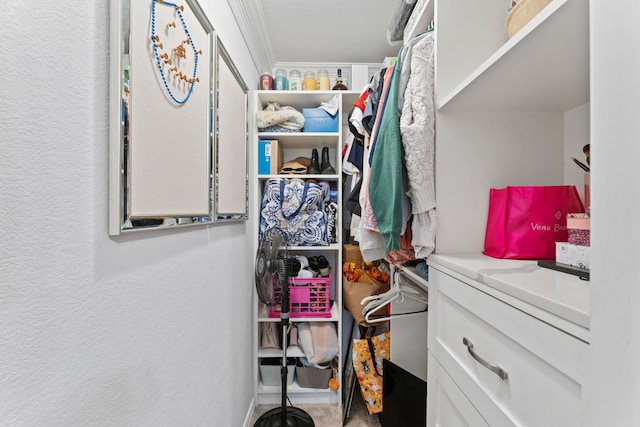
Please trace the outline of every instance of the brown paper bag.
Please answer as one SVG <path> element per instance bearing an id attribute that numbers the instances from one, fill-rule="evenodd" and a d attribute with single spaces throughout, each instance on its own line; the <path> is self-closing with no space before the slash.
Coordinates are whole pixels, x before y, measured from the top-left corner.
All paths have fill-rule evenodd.
<path id="1" fill-rule="evenodd" d="M 383 293 L 389 291 L 389 283 L 384 283 L 376 280 L 366 274 L 362 274 L 359 282 L 355 282 L 349 281 L 343 274 L 343 290 L 344 306 L 351 314 L 357 323 L 364 326 L 369 326 L 364 317 L 362 310 L 364 306 L 360 304 L 363 298 Z M 372 314 L 375 316 L 386 316 L 386 308 L 383 308 Z"/>

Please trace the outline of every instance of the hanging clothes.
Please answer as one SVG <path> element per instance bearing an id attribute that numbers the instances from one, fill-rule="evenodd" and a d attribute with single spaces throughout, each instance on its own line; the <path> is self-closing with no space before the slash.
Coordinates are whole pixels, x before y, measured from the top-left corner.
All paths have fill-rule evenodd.
<path id="1" fill-rule="evenodd" d="M 400 249 L 400 237 L 403 226 L 402 199 L 403 195 L 402 146 L 400 139 L 398 101 L 400 75 L 402 67 L 400 55 L 394 67 L 382 116 L 379 119 L 378 134 L 375 138 L 371 160 L 371 174 L 368 186 L 369 201 L 380 232 L 383 237 L 385 251 L 395 251 Z"/>
<path id="2" fill-rule="evenodd" d="M 412 224 L 412 244 L 417 258 L 426 258 L 435 249 L 436 211 L 434 153 L 435 145 L 434 62 L 434 32 L 428 32 L 415 43 L 411 49 L 410 72 L 399 124 L 404 152 L 404 163 L 407 169 L 409 182 L 408 194 L 411 199 L 413 219 Z"/>
<path id="3" fill-rule="evenodd" d="M 376 115 L 377 119 L 374 124 L 371 135 L 368 139 L 369 143 L 365 145 L 365 149 L 363 167 L 363 182 L 360 197 L 360 201 L 362 208 L 362 216 L 356 237 L 360 244 L 360 248 L 362 256 L 365 261 L 374 261 L 384 258 L 386 252 L 384 246 L 384 238 L 378 231 L 378 226 L 369 202 L 368 185 L 370 178 L 371 166 L 367 160 L 372 157 L 370 152 L 375 148 L 376 136 L 383 113 L 389 87 L 393 73 L 393 67 L 388 67 L 385 71 L 380 99 Z"/>

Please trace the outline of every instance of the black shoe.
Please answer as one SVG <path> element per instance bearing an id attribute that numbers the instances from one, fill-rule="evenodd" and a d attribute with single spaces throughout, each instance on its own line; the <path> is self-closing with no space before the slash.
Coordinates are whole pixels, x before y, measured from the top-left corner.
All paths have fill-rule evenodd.
<path id="1" fill-rule="evenodd" d="M 319 266 L 318 257 L 314 256 L 310 256 L 312 257 L 308 257 L 309 265 L 309 269 L 313 274 L 316 278 L 319 274 Z"/>
<path id="2" fill-rule="evenodd" d="M 327 259 L 323 256 L 318 256 L 317 260 L 319 269 L 319 273 L 320 277 L 328 277 L 330 274 L 330 265 Z"/>
<path id="3" fill-rule="evenodd" d="M 318 156 L 318 150 L 314 148 L 312 151 L 311 162 L 311 163 L 307 170 L 307 174 L 316 175 L 321 173 Z"/>
<path id="4" fill-rule="evenodd" d="M 331 166 L 329 159 L 329 151 L 328 147 L 323 147 L 322 152 L 322 158 L 320 167 L 322 175 L 323 174 L 336 174 L 336 170 Z"/>

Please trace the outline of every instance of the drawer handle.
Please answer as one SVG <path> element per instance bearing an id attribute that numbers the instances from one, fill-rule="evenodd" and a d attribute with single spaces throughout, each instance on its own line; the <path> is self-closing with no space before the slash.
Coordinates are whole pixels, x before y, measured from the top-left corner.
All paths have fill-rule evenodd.
<path id="1" fill-rule="evenodd" d="M 463 337 L 463 343 L 467 348 L 470 355 L 479 363 L 486 368 L 498 375 L 501 379 L 506 380 L 508 376 L 507 372 L 498 366 L 491 364 L 475 353 L 472 342 L 465 337 Z"/>

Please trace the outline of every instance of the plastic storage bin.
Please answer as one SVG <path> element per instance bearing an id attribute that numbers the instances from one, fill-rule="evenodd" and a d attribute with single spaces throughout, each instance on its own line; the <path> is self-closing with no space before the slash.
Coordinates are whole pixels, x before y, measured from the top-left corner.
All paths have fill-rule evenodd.
<path id="1" fill-rule="evenodd" d="M 259 368 L 262 384 L 268 386 L 277 386 L 281 385 L 281 368 L 282 358 L 268 358 L 261 360 Z M 295 367 L 296 363 L 294 358 L 287 358 L 287 385 L 293 384 L 295 372 Z"/>
<path id="2" fill-rule="evenodd" d="M 306 388 L 327 389 L 329 386 L 329 382 L 332 377 L 332 369 L 329 367 L 323 369 L 312 367 L 304 367 L 301 363 L 297 363 L 295 370 L 296 370 L 297 382 L 300 387 Z"/>
<path id="3" fill-rule="evenodd" d="M 290 318 L 296 318 L 308 317 L 317 318 L 331 317 L 330 284 L 332 279 L 330 275 L 329 277 L 307 278 L 291 278 L 289 287 L 290 295 Z M 274 291 L 272 303 L 268 317 L 275 318 L 280 317 L 282 288 L 276 284 Z"/>
<path id="4" fill-rule="evenodd" d="M 305 119 L 304 128 L 304 132 L 338 132 L 338 114 L 331 116 L 328 112 L 321 108 L 303 108 L 303 115 Z"/>

